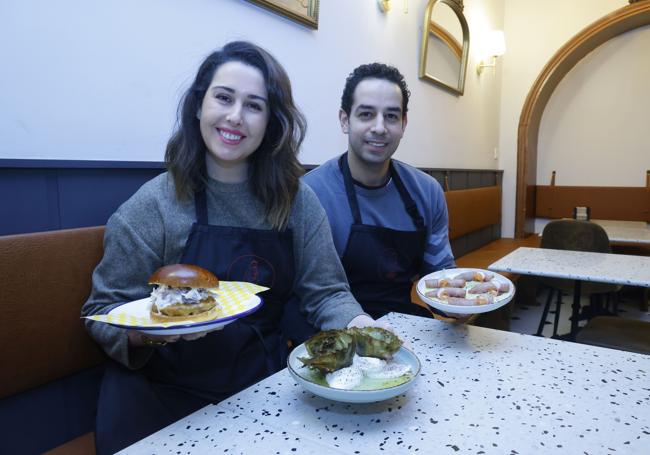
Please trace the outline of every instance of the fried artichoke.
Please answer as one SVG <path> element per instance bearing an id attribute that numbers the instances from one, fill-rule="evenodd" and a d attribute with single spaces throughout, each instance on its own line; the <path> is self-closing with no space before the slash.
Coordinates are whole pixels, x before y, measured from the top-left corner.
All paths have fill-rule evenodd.
<path id="1" fill-rule="evenodd" d="M 332 372 L 351 365 L 355 351 L 355 337 L 347 330 L 326 330 L 315 335 L 304 343 L 310 358 L 298 358 L 303 364 L 316 369 L 324 373 Z"/>
<path id="2" fill-rule="evenodd" d="M 347 330 L 352 333 L 356 342 L 356 354 L 363 357 L 373 357 L 388 360 L 392 358 L 393 354 L 399 350 L 403 342 L 392 332 L 378 327 L 371 327 L 357 328 L 355 327 Z"/>

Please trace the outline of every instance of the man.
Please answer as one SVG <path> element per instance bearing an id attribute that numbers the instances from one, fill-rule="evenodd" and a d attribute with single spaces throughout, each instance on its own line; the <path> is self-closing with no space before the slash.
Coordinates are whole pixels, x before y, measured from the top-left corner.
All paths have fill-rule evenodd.
<path id="1" fill-rule="evenodd" d="M 402 75 L 396 68 L 380 63 L 360 65 L 347 78 L 341 101 L 339 117 L 343 133 L 348 135 L 348 152 L 323 164 L 306 175 L 303 179 L 317 194 L 329 218 L 335 245 L 344 267 L 353 293 L 366 312 L 376 319 L 392 311 L 431 317 L 427 309 L 411 303 L 410 292 L 414 278 L 438 270 L 455 267 L 454 260 L 448 240 L 448 215 L 443 191 L 436 180 L 413 167 L 391 158 L 397 149 L 407 124 L 407 110 L 410 93 Z"/>

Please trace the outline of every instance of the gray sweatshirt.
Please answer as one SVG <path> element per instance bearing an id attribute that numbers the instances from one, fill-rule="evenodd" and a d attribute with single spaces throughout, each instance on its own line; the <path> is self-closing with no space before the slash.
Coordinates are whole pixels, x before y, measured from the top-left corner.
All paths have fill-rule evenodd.
<path id="1" fill-rule="evenodd" d="M 155 270 L 163 265 L 179 262 L 192 224 L 196 219 L 194 200 L 180 201 L 176 198 L 173 180 L 167 172 L 145 184 L 111 216 L 106 226 L 104 241 L 104 255 L 93 274 L 92 294 L 82 308 L 82 316 L 105 313 L 122 303 L 147 297 L 151 291 L 148 279 Z M 288 228 L 292 230 L 295 267 L 294 291 L 300 299 L 309 322 L 322 329 L 342 328 L 355 316 L 365 314 L 352 295 L 333 243 L 326 215 L 316 196 L 307 186 L 301 183 L 290 214 Z M 264 205 L 248 190 L 248 183 L 228 184 L 211 179 L 206 190 L 209 223 L 214 225 L 263 229 L 271 229 L 264 217 Z M 151 348 L 129 348 L 125 330 L 102 323 L 87 320 L 86 324 L 91 335 L 113 359 L 133 369 L 143 367 L 152 352 Z"/>

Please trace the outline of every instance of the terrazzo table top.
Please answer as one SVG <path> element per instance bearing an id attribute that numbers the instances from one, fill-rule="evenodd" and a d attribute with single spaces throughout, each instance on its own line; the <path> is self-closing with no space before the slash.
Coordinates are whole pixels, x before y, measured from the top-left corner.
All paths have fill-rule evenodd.
<path id="1" fill-rule="evenodd" d="M 435 320 L 393 313 L 384 318 L 410 345 L 422 362 L 421 376 L 407 393 L 380 403 L 364 404 L 338 403 L 314 396 L 296 384 L 286 369 L 216 405 L 208 406 L 124 450 L 127 454 L 193 454 L 216 453 L 239 454 L 417 454 L 530 454 L 534 453 L 603 454 L 607 453 L 646 454 L 650 443 L 650 356 L 471 326 L 448 324 Z"/>
<path id="2" fill-rule="evenodd" d="M 650 244 L 650 229 L 648 224 L 644 222 L 626 221 L 602 220 L 594 220 L 591 221 L 601 226 L 606 232 L 611 243 L 612 242 L 631 244 Z"/>
<path id="3" fill-rule="evenodd" d="M 537 248 L 521 247 L 488 266 L 488 270 L 558 278 L 567 278 L 576 280 L 650 287 L 650 257 L 643 256 L 585 252 Z"/>
<path id="4" fill-rule="evenodd" d="M 591 219 L 591 221 L 604 227 L 619 227 L 639 229 L 650 229 L 649 224 L 643 221 L 636 221 L 614 220 Z"/>

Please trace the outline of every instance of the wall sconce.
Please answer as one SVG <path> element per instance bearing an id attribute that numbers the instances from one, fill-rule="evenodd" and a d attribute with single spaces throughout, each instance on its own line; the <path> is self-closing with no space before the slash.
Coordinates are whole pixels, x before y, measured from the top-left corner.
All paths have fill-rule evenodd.
<path id="1" fill-rule="evenodd" d="M 496 58 L 505 54 L 505 39 L 503 31 L 497 30 L 491 30 L 486 36 L 484 46 L 485 51 L 484 54 L 490 57 L 489 63 L 486 63 L 484 59 L 481 60 L 477 66 L 477 74 L 481 75 L 483 68 L 492 67 L 494 72 L 496 69 Z"/>
<path id="2" fill-rule="evenodd" d="M 383 13 L 389 12 L 392 6 L 391 1 L 392 0 L 377 0 L 377 3 L 380 10 Z"/>
<path id="3" fill-rule="evenodd" d="M 386 13 L 392 9 L 392 0 L 377 0 L 377 4 L 379 8 L 379 9 L 382 13 Z M 408 14 L 408 0 L 403 0 L 403 12 L 404 14 Z M 455 1 L 461 1 L 462 3 L 462 0 L 452 0 Z"/>

